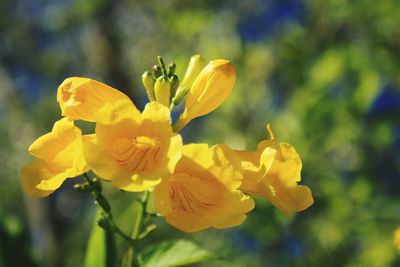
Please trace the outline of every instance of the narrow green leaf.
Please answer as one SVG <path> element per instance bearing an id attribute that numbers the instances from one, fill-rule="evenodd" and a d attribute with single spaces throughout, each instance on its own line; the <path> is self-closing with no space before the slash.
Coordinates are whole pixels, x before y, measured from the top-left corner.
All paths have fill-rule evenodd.
<path id="1" fill-rule="evenodd" d="M 184 240 L 175 240 L 173 241 L 167 241 L 145 248 L 139 255 L 139 263 L 141 267 L 160 267 L 181 266 L 200 262 L 208 260 L 217 258 L 216 255 L 200 247 L 192 241 Z"/>
<path id="2" fill-rule="evenodd" d="M 114 264 L 116 256 L 115 245 L 113 238 L 113 234 L 110 232 L 105 230 L 98 226 L 97 222 L 101 218 L 100 211 L 98 211 L 92 227 L 92 231 L 87 245 L 85 261 L 84 262 L 84 267 L 112 267 Z"/>

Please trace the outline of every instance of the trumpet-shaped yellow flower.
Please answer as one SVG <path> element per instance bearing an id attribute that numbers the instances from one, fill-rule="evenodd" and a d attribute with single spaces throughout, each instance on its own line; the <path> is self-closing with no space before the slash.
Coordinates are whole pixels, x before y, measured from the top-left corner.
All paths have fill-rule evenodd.
<path id="1" fill-rule="evenodd" d="M 178 131 L 194 118 L 208 114 L 220 106 L 230 93 L 236 80 L 236 73 L 230 61 L 222 59 L 218 59 L 207 64 L 194 81 L 192 86 L 187 95 L 185 107 L 184 111 L 174 126 L 175 131 Z"/>
<path id="2" fill-rule="evenodd" d="M 95 112 L 108 103 L 112 103 L 118 100 L 124 99 L 130 101 L 126 95 L 119 91 L 109 86 L 97 81 L 88 78 L 76 77 L 71 77 L 64 80 L 62 84 L 58 87 L 57 96 L 57 101 L 59 104 L 63 115 L 73 120 L 78 120 L 95 121 Z"/>
<path id="3" fill-rule="evenodd" d="M 215 146 L 210 149 L 206 144 L 192 144 L 183 146 L 182 157 L 176 167 L 174 174 L 168 179 L 163 180 L 162 183 L 155 187 L 154 194 L 157 211 L 166 217 L 167 222 L 180 229 L 186 232 L 196 232 L 210 227 L 223 228 L 236 226 L 242 223 L 246 217 L 244 213 L 248 212 L 254 208 L 254 201 L 250 197 L 245 195 L 238 189 L 242 182 L 243 177 L 240 168 L 240 159 L 236 156 L 234 152 L 224 145 L 219 145 Z"/>
<path id="4" fill-rule="evenodd" d="M 32 162 L 25 166 L 22 170 L 23 183 L 24 189 L 28 195 L 36 197 L 43 197 L 49 195 L 61 186 L 65 179 L 78 176 L 87 171 L 88 167 L 83 156 L 83 144 L 81 130 L 74 126 L 73 122 L 66 117 L 56 122 L 51 132 L 44 135 L 37 139 L 29 148 L 29 153 L 36 157 Z"/>
<path id="5" fill-rule="evenodd" d="M 300 211 L 305 209 L 313 204 L 313 199 L 311 191 L 308 187 L 296 184 L 301 180 L 301 171 L 302 165 L 301 160 L 295 149 L 290 144 L 282 143 L 277 143 L 271 130 L 268 125 L 268 131 L 270 136 L 270 140 L 264 140 L 258 144 L 257 151 L 253 152 L 241 151 L 236 151 L 242 160 L 242 164 L 244 179 L 240 189 L 248 193 L 262 196 L 269 200 L 285 214 L 289 214 L 295 211 Z"/>
<path id="6" fill-rule="evenodd" d="M 160 103 L 154 102 L 148 103 L 141 114 L 130 101 L 122 100 L 112 104 L 108 104 L 96 113 L 96 134 L 87 136 L 84 141 L 84 153 L 87 161 L 92 170 L 101 178 L 111 181 L 113 185 L 124 190 L 135 192 L 143 191 L 161 182 L 162 177 L 170 175 L 174 170 L 175 166 L 181 155 L 182 140 L 179 134 L 175 134 L 172 130 L 170 123 L 170 113 L 168 108 Z"/>

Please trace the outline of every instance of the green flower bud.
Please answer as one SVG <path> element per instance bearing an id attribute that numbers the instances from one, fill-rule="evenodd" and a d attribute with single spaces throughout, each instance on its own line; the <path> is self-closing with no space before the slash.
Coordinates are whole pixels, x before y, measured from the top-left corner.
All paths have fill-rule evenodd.
<path id="1" fill-rule="evenodd" d="M 168 77 L 170 77 L 174 75 L 175 74 L 176 66 L 176 65 L 173 61 L 170 65 L 169 63 L 168 70 Z"/>

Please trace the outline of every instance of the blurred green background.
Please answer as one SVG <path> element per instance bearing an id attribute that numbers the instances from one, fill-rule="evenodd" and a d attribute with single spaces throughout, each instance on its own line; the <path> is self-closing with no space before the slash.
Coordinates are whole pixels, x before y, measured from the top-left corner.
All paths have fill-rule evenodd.
<path id="1" fill-rule="evenodd" d="M 75 192 L 71 187 L 76 181 L 71 179 L 49 198 L 37 200 L 23 195 L 19 170 L 30 159 L 26 149 L 36 138 L 50 130 L 54 122 L 61 117 L 55 97 L 57 86 L 68 76 L 85 76 L 99 80 L 127 93 L 141 109 L 145 103 L 145 94 L 140 81 L 141 74 L 155 64 L 157 55 L 162 55 L 166 61 L 176 61 L 178 74 L 183 75 L 190 56 L 198 52 L 207 59 L 226 58 L 233 62 L 238 76 L 233 93 L 217 111 L 191 123 L 183 132 L 184 142 L 226 143 L 237 149 L 255 149 L 257 143 L 266 137 L 265 124 L 271 123 L 279 140 L 293 144 L 303 159 L 303 183 L 311 187 L 316 203 L 305 211 L 290 217 L 283 216 L 267 201 L 257 198 L 257 205 L 244 224 L 237 228 L 225 230 L 209 230 L 190 235 L 179 232 L 158 218 L 160 228 L 155 231 L 150 243 L 169 238 L 185 237 L 223 256 L 225 260 L 210 261 L 200 266 L 400 266 L 400 258 L 393 244 L 393 232 L 400 222 L 400 2 L 396 0 L 371 1 L 321 0 L 180 1 L 176 0 L 137 1 L 75 0 L 0 0 L 0 263 L 0 267 L 37 266 L 81 266 L 94 214 L 95 207 L 91 197 Z M 132 195 L 105 188 L 120 224 L 128 232 L 131 219 Z"/>

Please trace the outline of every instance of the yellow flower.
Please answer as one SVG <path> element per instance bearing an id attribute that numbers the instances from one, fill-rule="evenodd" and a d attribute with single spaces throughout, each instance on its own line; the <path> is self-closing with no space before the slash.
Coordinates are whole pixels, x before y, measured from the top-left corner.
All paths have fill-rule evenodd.
<path id="1" fill-rule="evenodd" d="M 400 227 L 397 227 L 394 232 L 393 234 L 393 238 L 394 244 L 398 252 L 400 253 Z"/>
<path id="2" fill-rule="evenodd" d="M 262 196 L 269 200 L 285 214 L 289 214 L 295 211 L 300 211 L 305 209 L 313 204 L 313 199 L 311 191 L 308 187 L 296 184 L 301 180 L 301 171 L 302 165 L 301 160 L 295 149 L 290 144 L 282 143 L 277 143 L 271 129 L 267 125 L 270 138 L 259 143 L 256 152 L 236 151 L 241 158 L 244 177 L 244 180 L 240 189 L 248 193 Z"/>
<path id="3" fill-rule="evenodd" d="M 74 126 L 73 122 L 67 118 L 63 118 L 54 124 L 52 131 L 38 138 L 29 148 L 30 154 L 36 157 L 33 161 L 25 166 L 22 170 L 23 184 L 25 192 L 29 195 L 35 197 L 43 197 L 49 195 L 61 186 L 65 179 L 78 176 L 87 171 L 88 167 L 83 156 L 83 144 L 81 130 Z"/>
<path id="4" fill-rule="evenodd" d="M 170 123 L 170 113 L 168 108 L 161 104 L 156 102 L 148 103 L 141 114 L 130 101 L 122 100 L 114 103 L 105 105 L 101 110 L 96 113 L 96 134 L 85 137 L 84 144 L 84 153 L 87 161 L 92 170 L 100 177 L 107 180 L 111 180 L 113 185 L 124 190 L 135 192 L 143 191 L 161 182 L 162 177 L 170 175 L 174 171 L 175 165 L 181 156 L 182 138 L 173 132 Z"/>
<path id="5" fill-rule="evenodd" d="M 254 201 L 250 197 L 245 195 L 238 189 L 241 184 L 243 178 L 240 168 L 240 159 L 236 156 L 234 152 L 224 145 L 219 145 L 215 146 L 210 149 L 206 144 L 192 144 L 183 146 L 182 157 L 176 167 L 174 174 L 168 179 L 164 179 L 161 184 L 157 185 L 154 190 L 154 194 L 157 211 L 166 217 L 167 222 L 185 232 L 196 232 L 211 227 L 220 228 L 224 228 L 236 226 L 242 223 L 246 217 L 244 213 L 248 212 L 254 208 Z"/>
<path id="6" fill-rule="evenodd" d="M 108 103 L 111 103 L 123 99 L 130 100 L 127 96 L 121 92 L 109 86 L 94 80 L 88 78 L 76 77 L 71 77 L 64 80 L 62 84 L 58 87 L 57 96 L 57 101 L 59 104 L 63 115 L 73 120 L 78 120 L 95 121 L 94 113 Z"/>
<path id="7" fill-rule="evenodd" d="M 230 61 L 223 59 L 219 59 L 210 62 L 200 73 L 195 80 L 190 90 L 187 95 L 185 107 L 184 111 L 176 123 L 174 129 L 176 132 L 183 128 L 184 126 L 194 118 L 207 114 L 211 112 L 221 105 L 221 104 L 227 97 L 230 93 L 236 80 L 236 73 Z"/>

